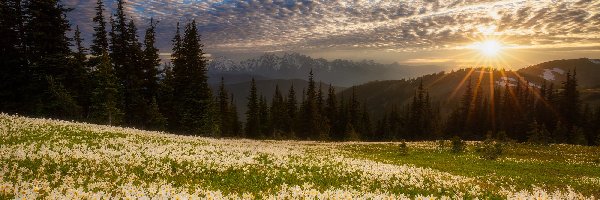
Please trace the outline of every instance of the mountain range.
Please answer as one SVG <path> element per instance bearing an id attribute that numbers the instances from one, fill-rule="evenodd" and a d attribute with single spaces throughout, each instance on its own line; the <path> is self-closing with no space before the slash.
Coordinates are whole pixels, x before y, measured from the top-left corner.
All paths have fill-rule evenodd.
<path id="1" fill-rule="evenodd" d="M 249 81 L 253 77 L 257 80 L 280 79 L 306 79 L 309 71 L 313 71 L 316 81 L 323 81 L 335 85 L 345 87 L 362 84 L 375 80 L 394 80 L 419 76 L 425 74 L 433 73 L 446 70 L 446 67 L 434 66 L 414 66 L 402 65 L 397 63 L 387 64 L 383 64 L 370 60 L 354 61 L 338 59 L 330 61 L 320 58 L 312 58 L 308 56 L 296 53 L 285 53 L 281 54 L 265 54 L 258 57 L 237 62 L 224 57 L 218 57 L 211 60 L 208 67 L 209 82 L 213 84 L 219 82 L 221 77 L 225 77 L 227 83 L 237 83 Z"/>

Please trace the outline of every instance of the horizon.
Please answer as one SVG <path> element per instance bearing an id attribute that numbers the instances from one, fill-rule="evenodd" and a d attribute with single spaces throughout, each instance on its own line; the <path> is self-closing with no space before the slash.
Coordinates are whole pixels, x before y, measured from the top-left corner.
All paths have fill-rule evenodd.
<path id="1" fill-rule="evenodd" d="M 151 16 L 160 22 L 157 27 L 157 46 L 163 54 L 169 54 L 176 23 L 196 20 L 207 53 L 218 57 L 222 56 L 235 60 L 259 56 L 265 53 L 295 52 L 317 58 L 354 60 L 372 60 L 384 64 L 397 63 L 405 65 L 432 65 L 455 68 L 483 65 L 487 66 L 517 69 L 552 60 L 583 58 L 597 59 L 600 52 L 600 23 L 599 2 L 584 0 L 575 2 L 567 1 L 542 1 L 533 3 L 525 1 L 473 2 L 421 2 L 399 3 L 387 1 L 366 2 L 362 1 L 326 3 L 315 1 L 294 3 L 274 1 L 186 1 L 178 2 L 170 0 L 147 2 L 139 0 L 130 0 L 125 3 L 126 14 L 133 19 L 138 27 L 138 34 L 141 38 Z M 75 9 L 67 14 L 72 26 L 79 25 L 87 45 L 91 39 L 95 1 L 68 0 L 63 3 L 66 7 Z M 104 2 L 110 13 L 114 13 L 114 0 Z"/>

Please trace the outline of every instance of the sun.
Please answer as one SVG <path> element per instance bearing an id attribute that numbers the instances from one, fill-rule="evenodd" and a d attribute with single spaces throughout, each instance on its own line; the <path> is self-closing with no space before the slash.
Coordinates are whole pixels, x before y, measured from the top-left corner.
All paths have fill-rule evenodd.
<path id="1" fill-rule="evenodd" d="M 497 40 L 487 40 L 483 41 L 477 42 L 472 45 L 472 48 L 478 51 L 482 56 L 487 57 L 489 58 L 498 57 L 501 52 L 503 48 L 503 46 L 501 42 Z"/>

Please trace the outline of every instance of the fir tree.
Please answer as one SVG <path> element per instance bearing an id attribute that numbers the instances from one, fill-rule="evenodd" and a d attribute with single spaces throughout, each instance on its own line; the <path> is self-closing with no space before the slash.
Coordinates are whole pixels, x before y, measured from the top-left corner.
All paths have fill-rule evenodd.
<path id="1" fill-rule="evenodd" d="M 287 116 L 286 117 L 285 132 L 291 134 L 286 137 L 291 138 L 295 137 L 295 120 L 297 117 L 297 112 L 298 112 L 296 96 L 295 92 L 294 87 L 295 86 L 291 85 L 289 90 L 288 93 L 286 105 Z"/>
<path id="2" fill-rule="evenodd" d="M 245 132 L 247 137 L 252 138 L 259 138 L 260 134 L 260 119 L 259 102 L 256 85 L 254 78 L 253 78 L 251 82 L 251 85 L 250 94 L 248 97 L 248 102 L 247 107 L 248 109 L 246 113 L 246 121 Z"/>
<path id="3" fill-rule="evenodd" d="M 33 97 L 28 95 L 33 92 L 29 89 L 31 84 L 30 78 L 26 64 L 23 43 L 23 26 L 21 0 L 6 0 L 0 2 L 0 31 L 0 65 L 3 71 L 0 74 L 0 98 L 3 102 L 0 105 L 0 111 L 3 112 L 27 114 L 31 113 L 32 103 Z"/>
<path id="4" fill-rule="evenodd" d="M 221 77 L 221 82 L 219 88 L 218 98 L 219 112 L 219 125 L 220 135 L 225 137 L 230 136 L 232 136 L 230 129 L 231 127 L 230 116 L 231 118 L 229 107 L 230 105 L 228 97 L 228 93 L 225 88 L 225 84 L 224 77 Z"/>
<path id="5" fill-rule="evenodd" d="M 86 57 L 87 49 L 83 45 L 83 40 L 81 37 L 81 33 L 78 25 L 76 28 L 73 39 L 75 42 L 75 50 L 73 57 L 71 61 L 72 70 L 72 74 L 65 80 L 68 84 L 67 86 L 70 88 L 75 100 L 76 100 L 78 105 L 82 106 L 82 114 L 86 115 L 80 118 L 87 117 L 89 110 L 91 93 L 90 92 L 91 88 L 92 88 L 90 80 L 90 71 L 92 71 L 88 69 L 88 61 Z"/>
<path id="6" fill-rule="evenodd" d="M 212 105 L 213 99 L 207 81 L 207 61 L 204 54 L 195 21 L 186 25 L 183 39 L 175 38 L 174 57 L 173 56 L 174 92 L 175 96 L 174 101 L 174 106 L 178 116 L 180 130 L 193 134 L 209 134 L 213 132 L 213 118 Z"/>
<path id="7" fill-rule="evenodd" d="M 100 62 L 94 74 L 94 79 L 95 81 L 94 88 L 91 95 L 91 99 L 90 116 L 93 122 L 110 125 L 119 125 L 121 121 L 123 114 L 119 107 L 120 94 L 118 81 L 113 67 L 110 61 L 110 58 L 106 53 L 100 56 Z"/>
<path id="8" fill-rule="evenodd" d="M 268 107 L 266 98 L 262 95 L 259 100 L 259 115 L 260 133 L 259 138 L 264 138 L 272 135 L 270 131 L 270 124 L 269 109 Z"/>
<path id="9" fill-rule="evenodd" d="M 28 94 L 28 98 L 37 101 L 31 106 L 35 110 L 37 115 L 49 114 L 53 117 L 66 118 L 72 119 L 77 117 L 80 113 L 74 112 L 74 108 L 79 107 L 69 91 L 73 91 L 73 83 L 68 81 L 77 72 L 71 66 L 64 64 L 68 62 L 68 58 L 71 53 L 69 46 L 69 38 L 65 35 L 70 28 L 65 14 L 70 10 L 65 8 L 56 0 L 49 0 L 47 1 L 26 1 L 24 4 L 24 37 L 24 43 L 26 46 L 26 56 L 29 67 L 29 85 L 32 90 Z"/>
<path id="10" fill-rule="evenodd" d="M 158 91 L 159 83 L 158 78 L 159 72 L 158 68 L 160 64 L 160 60 L 158 52 L 159 51 L 155 46 L 155 40 L 156 42 L 155 33 L 155 29 L 158 22 L 155 22 L 153 18 L 151 18 L 149 27 L 147 28 L 144 40 L 144 46 L 142 62 L 143 72 L 143 91 L 145 99 L 152 99 L 156 97 Z"/>
<path id="11" fill-rule="evenodd" d="M 93 22 L 97 25 L 94 26 L 93 43 L 90 48 L 92 55 L 99 56 L 105 53 L 108 53 L 108 34 L 106 30 L 107 28 L 106 21 L 104 15 L 105 8 L 104 7 L 103 0 L 97 0 L 96 7 L 95 6 L 96 14 L 94 18 L 93 17 Z"/>

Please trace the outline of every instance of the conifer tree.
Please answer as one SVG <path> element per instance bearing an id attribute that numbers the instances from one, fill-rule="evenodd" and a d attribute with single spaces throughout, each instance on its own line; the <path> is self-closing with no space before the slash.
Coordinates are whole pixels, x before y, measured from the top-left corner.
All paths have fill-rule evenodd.
<path id="1" fill-rule="evenodd" d="M 110 58 L 106 52 L 100 56 L 100 62 L 96 68 L 98 69 L 94 73 L 94 88 L 91 94 L 90 116 L 93 122 L 109 125 L 119 125 L 121 122 L 123 114 L 119 107 L 119 100 L 121 99 L 121 95 L 117 78 L 113 66 L 110 61 Z"/>
<path id="2" fill-rule="evenodd" d="M 252 138 L 259 138 L 260 134 L 260 110 L 259 106 L 260 106 L 257 92 L 256 83 L 254 79 L 254 77 L 251 82 L 251 86 L 250 93 L 248 97 L 248 102 L 247 107 L 248 109 L 246 113 L 246 121 L 245 132 L 247 137 Z"/>
<path id="3" fill-rule="evenodd" d="M 86 57 L 87 49 L 83 45 L 83 39 L 78 25 L 76 28 L 73 39 L 75 43 L 75 51 L 73 55 L 73 59 L 71 61 L 72 70 L 72 74 L 66 79 L 67 85 L 72 95 L 77 102 L 77 104 L 81 106 L 83 116 L 80 116 L 80 118 L 87 117 L 89 110 L 91 93 L 90 92 L 91 88 L 92 88 L 90 80 L 90 71 L 88 67 L 88 61 Z"/>
<path id="4" fill-rule="evenodd" d="M 155 32 L 156 26 L 159 22 L 155 22 L 153 18 L 151 18 L 149 27 L 147 28 L 144 40 L 144 46 L 142 62 L 143 72 L 143 91 L 145 99 L 152 99 L 156 97 L 158 91 L 159 83 L 158 78 L 159 72 L 158 68 L 160 64 L 160 60 L 158 52 L 159 51 L 155 46 L 156 39 L 155 36 Z"/>
<path id="5" fill-rule="evenodd" d="M 270 112 L 270 118 L 272 130 L 273 135 L 271 136 L 276 139 L 281 139 L 285 134 L 286 125 L 284 120 L 289 120 L 285 117 L 288 115 L 286 107 L 286 103 L 280 90 L 277 84 L 275 88 L 275 93 L 272 98 Z"/>
<path id="6" fill-rule="evenodd" d="M 179 120 L 180 131 L 184 131 L 190 134 L 212 134 L 214 130 L 214 115 L 212 103 L 213 103 L 212 95 L 207 82 L 207 61 L 204 54 L 195 21 L 186 25 L 184 36 L 181 40 L 180 36 L 176 35 L 174 40 L 175 42 L 173 56 L 174 94 L 176 94 L 174 100 L 174 108 L 177 113 L 177 120 Z"/>
<path id="7" fill-rule="evenodd" d="M 50 0 L 46 1 L 24 1 L 24 14 L 23 19 L 25 19 L 23 27 L 24 43 L 26 47 L 26 56 L 29 67 L 29 82 L 32 90 L 28 94 L 28 98 L 37 101 L 31 105 L 38 115 L 48 114 L 52 117 L 75 119 L 79 113 L 73 110 L 79 106 L 69 91 L 73 91 L 71 85 L 67 80 L 77 73 L 71 66 L 67 65 L 69 56 L 71 52 L 69 48 L 69 38 L 65 35 L 70 28 L 65 14 L 70 10 L 65 8 L 56 0 Z"/>
<path id="8" fill-rule="evenodd" d="M 262 138 L 269 137 L 272 135 L 270 131 L 271 130 L 270 125 L 269 109 L 267 103 L 266 97 L 262 96 L 259 99 L 259 114 L 260 134 L 259 138 Z"/>
<path id="9" fill-rule="evenodd" d="M 97 0 L 96 6 L 95 8 L 96 14 L 92 21 L 97 25 L 94 26 L 93 43 L 90 49 L 92 55 L 99 56 L 105 53 L 108 53 L 108 34 L 106 30 L 107 28 L 106 21 L 104 15 L 105 10 L 103 0 Z"/>
<path id="10" fill-rule="evenodd" d="M 294 87 L 295 86 L 291 85 L 289 90 L 288 93 L 286 105 L 287 114 L 286 119 L 285 130 L 288 134 L 289 132 L 288 138 L 292 138 L 295 137 L 295 131 L 296 126 L 295 123 L 294 123 L 297 117 L 297 112 L 298 112 L 296 96 L 295 92 Z"/>
<path id="11" fill-rule="evenodd" d="M 243 136 L 242 125 L 240 121 L 239 120 L 238 114 L 233 95 L 231 95 L 230 111 L 229 115 L 230 123 L 229 128 L 231 132 L 231 136 L 233 136 L 238 137 Z"/>
<path id="12" fill-rule="evenodd" d="M 219 88 L 218 98 L 219 110 L 219 124 L 220 136 L 229 137 L 227 136 L 232 136 L 230 128 L 231 125 L 230 118 L 231 117 L 229 107 L 230 105 L 228 97 L 228 93 L 225 88 L 225 86 L 224 77 L 221 77 L 221 82 Z"/>
<path id="13" fill-rule="evenodd" d="M 30 113 L 32 106 L 29 85 L 31 85 L 30 76 L 28 76 L 23 44 L 23 16 L 21 0 L 6 0 L 0 2 L 0 65 L 3 71 L 0 75 L 0 98 L 4 102 L 0 104 L 0 111 L 3 112 L 27 114 Z"/>

